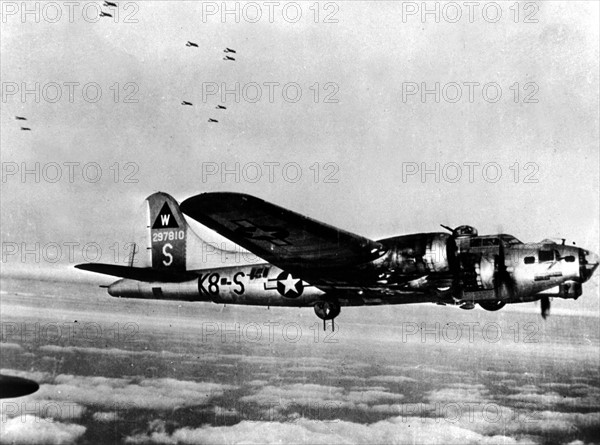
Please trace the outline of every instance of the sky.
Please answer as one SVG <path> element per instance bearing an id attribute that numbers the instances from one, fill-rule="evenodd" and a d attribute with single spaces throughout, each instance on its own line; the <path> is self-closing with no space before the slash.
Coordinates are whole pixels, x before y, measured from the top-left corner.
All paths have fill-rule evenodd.
<path id="1" fill-rule="evenodd" d="M 100 2 L 75 3 L 71 8 L 59 3 L 34 2 L 26 9 L 20 3 L 3 2 L 0 72 L 2 78 L 1 143 L 2 183 L 0 219 L 4 270 L 43 270 L 53 275 L 75 276 L 71 265 L 88 260 L 123 262 L 134 230 L 144 224 L 138 212 L 144 198 L 157 190 L 169 193 L 179 200 L 207 191 L 236 191 L 254 195 L 344 229 L 375 239 L 403 234 L 441 230 L 438 224 L 475 226 L 481 234 L 507 232 L 526 242 L 560 237 L 599 252 L 598 5 L 592 2 L 501 4 L 482 3 L 476 9 L 435 2 L 427 15 L 418 2 L 341 2 L 309 4 L 283 3 L 277 7 L 259 3 L 121 2 L 110 17 L 99 17 Z M 224 61 L 226 47 L 236 50 L 235 61 Z M 587 285 L 597 294 L 597 276 Z"/>

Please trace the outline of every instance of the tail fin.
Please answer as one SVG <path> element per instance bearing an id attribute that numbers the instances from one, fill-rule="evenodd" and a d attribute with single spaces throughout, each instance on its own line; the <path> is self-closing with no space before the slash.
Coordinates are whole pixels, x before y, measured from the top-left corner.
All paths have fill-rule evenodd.
<path id="1" fill-rule="evenodd" d="M 177 202 L 170 195 L 160 192 L 151 195 L 147 199 L 148 204 L 149 220 L 150 240 L 152 268 L 160 270 L 185 271 L 186 267 L 187 224 L 180 210 Z"/>
<path id="2" fill-rule="evenodd" d="M 186 272 L 195 270 L 263 263 L 264 261 L 240 248 L 234 251 L 222 249 L 201 239 L 189 226 L 175 199 L 166 193 L 158 192 L 146 197 L 145 205 L 140 208 L 145 214 L 146 223 L 134 230 L 134 240 L 127 266 L 111 264 L 93 263 L 75 265 L 76 268 L 89 271 L 141 281 L 187 281 L 196 275 Z"/>
<path id="3" fill-rule="evenodd" d="M 182 272 L 189 270 L 256 263 L 258 258 L 252 255 L 243 255 L 241 250 L 233 252 L 218 248 L 214 245 L 205 242 L 189 227 L 175 199 L 166 193 L 158 192 L 146 198 L 148 205 L 148 226 L 150 238 L 147 249 L 151 250 L 151 268 L 172 272 Z"/>

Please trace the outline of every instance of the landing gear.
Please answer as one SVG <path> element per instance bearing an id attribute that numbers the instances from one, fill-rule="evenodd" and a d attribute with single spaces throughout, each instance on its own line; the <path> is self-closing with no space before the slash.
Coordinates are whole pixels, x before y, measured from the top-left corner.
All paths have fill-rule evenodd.
<path id="1" fill-rule="evenodd" d="M 335 329 L 334 320 L 340 313 L 341 309 L 339 303 L 332 301 L 318 301 L 314 306 L 315 314 L 323 320 L 324 331 L 326 330 L 327 320 L 331 320 L 332 324 L 332 331 L 336 330 Z"/>
<path id="2" fill-rule="evenodd" d="M 506 303 L 502 301 L 498 300 L 490 300 L 488 301 L 483 301 L 479 302 L 479 305 L 484 309 L 488 311 L 497 311 L 504 307 Z"/>

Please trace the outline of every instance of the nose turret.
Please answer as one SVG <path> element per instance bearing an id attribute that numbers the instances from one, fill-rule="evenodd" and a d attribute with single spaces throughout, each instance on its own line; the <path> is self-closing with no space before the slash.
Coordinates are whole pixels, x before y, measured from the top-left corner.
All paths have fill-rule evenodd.
<path id="1" fill-rule="evenodd" d="M 592 276 L 594 272 L 598 267 L 600 260 L 598 255 L 590 251 L 580 248 L 579 251 L 580 277 L 582 282 L 588 281 Z"/>

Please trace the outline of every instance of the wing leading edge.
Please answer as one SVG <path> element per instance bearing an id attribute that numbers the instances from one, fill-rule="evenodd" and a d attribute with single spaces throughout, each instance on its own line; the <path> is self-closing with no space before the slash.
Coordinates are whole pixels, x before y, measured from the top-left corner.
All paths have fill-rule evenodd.
<path id="1" fill-rule="evenodd" d="M 372 261 L 386 252 L 380 243 L 315 220 L 252 196 L 238 193 L 219 192 L 199 194 L 184 201 L 181 205 L 182 212 L 204 225 L 212 229 L 258 256 L 282 269 L 298 273 L 307 278 L 325 278 L 328 271 L 339 271 Z"/>

